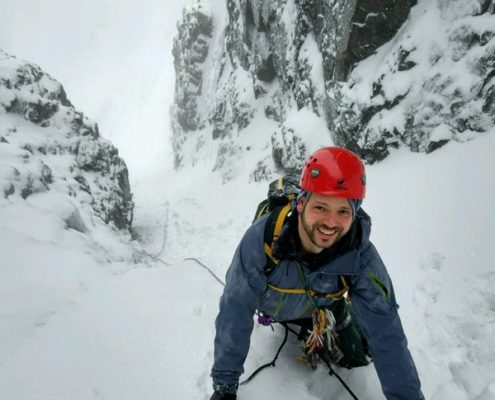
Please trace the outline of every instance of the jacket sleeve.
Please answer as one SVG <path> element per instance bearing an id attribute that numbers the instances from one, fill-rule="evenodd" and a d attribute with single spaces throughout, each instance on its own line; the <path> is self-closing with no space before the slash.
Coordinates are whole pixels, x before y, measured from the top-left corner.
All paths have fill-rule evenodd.
<path id="1" fill-rule="evenodd" d="M 388 400 L 424 400 L 420 382 L 414 362 L 407 346 L 407 340 L 400 319 L 391 280 L 381 259 L 373 244 L 370 243 L 361 255 L 362 272 L 352 278 L 352 288 L 350 293 L 353 309 L 357 315 L 368 342 L 373 360 L 384 394 Z"/>
<path id="2" fill-rule="evenodd" d="M 266 278 L 263 271 L 266 260 L 263 248 L 263 233 L 264 225 L 261 220 L 249 228 L 241 241 L 236 251 L 226 276 L 226 285 L 220 301 L 220 310 L 215 322 L 216 332 L 214 347 L 214 362 L 211 374 L 215 385 L 228 385 L 237 384 L 240 376 L 243 372 L 243 365 L 249 350 L 250 338 L 254 324 L 253 316 L 259 305 L 259 301 L 266 285 Z"/>

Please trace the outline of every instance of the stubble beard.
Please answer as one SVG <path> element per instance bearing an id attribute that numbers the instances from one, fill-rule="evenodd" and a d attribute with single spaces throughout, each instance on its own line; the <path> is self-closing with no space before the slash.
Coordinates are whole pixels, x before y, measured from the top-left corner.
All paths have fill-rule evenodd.
<path id="1" fill-rule="evenodd" d="M 312 225 L 308 224 L 303 215 L 301 219 L 303 228 L 306 234 L 313 245 L 321 250 L 329 248 L 340 240 L 343 235 L 344 228 L 340 227 L 336 227 L 330 228 L 324 224 L 320 224 L 316 223 Z M 336 231 L 336 232 L 333 238 L 326 240 L 319 237 L 319 233 L 318 228 L 325 228 L 326 230 L 331 229 Z"/>

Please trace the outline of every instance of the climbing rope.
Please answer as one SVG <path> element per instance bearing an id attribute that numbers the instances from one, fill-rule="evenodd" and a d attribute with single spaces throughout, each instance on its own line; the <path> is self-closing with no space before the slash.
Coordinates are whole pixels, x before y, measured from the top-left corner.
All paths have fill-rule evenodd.
<path id="1" fill-rule="evenodd" d="M 152 256 L 156 257 L 159 257 L 165 248 L 167 236 L 167 232 L 169 216 L 170 205 L 169 201 L 165 201 L 166 209 L 165 217 L 165 221 L 163 231 L 163 236 L 162 243 L 160 249 L 157 253 Z"/>
<path id="2" fill-rule="evenodd" d="M 284 338 L 282 343 L 278 349 L 274 358 L 272 361 L 259 367 L 246 379 L 240 383 L 240 385 L 244 385 L 248 383 L 262 370 L 266 368 L 271 366 L 275 367 L 276 366 L 276 362 L 281 352 L 281 351 L 287 342 L 289 329 L 286 324 L 282 324 L 285 328 L 285 333 Z"/>
<path id="3" fill-rule="evenodd" d="M 149 253 L 144 250 L 142 250 L 134 248 L 134 250 L 135 252 L 148 257 L 163 264 L 168 266 L 172 265 L 172 264 L 161 259 L 160 258 Z"/>
<path id="4" fill-rule="evenodd" d="M 335 371 L 332 367 L 330 363 L 326 358 L 325 356 L 321 356 L 321 360 L 322 359 L 329 370 L 329 375 L 334 376 L 335 376 L 344 387 L 354 400 L 359 400 L 359 399 L 345 382 Z"/>
<path id="5" fill-rule="evenodd" d="M 184 261 L 193 261 L 195 262 L 208 271 L 221 285 L 225 287 L 225 283 L 208 267 L 196 258 L 192 257 L 188 257 L 190 258 L 185 258 Z"/>
<path id="6" fill-rule="evenodd" d="M 264 369 L 271 366 L 276 367 L 276 362 L 281 352 L 287 341 L 288 337 L 288 332 L 290 332 L 299 338 L 299 334 L 294 330 L 287 325 L 289 324 L 282 322 L 278 323 L 285 327 L 285 332 L 283 340 L 275 355 L 274 359 L 270 362 L 261 366 L 254 371 L 249 377 L 240 383 L 240 385 L 244 385 L 248 383 L 260 372 Z M 350 388 L 343 379 L 332 367 L 330 362 L 327 358 L 323 353 L 319 353 L 318 355 L 328 368 L 330 376 L 335 376 L 354 400 L 359 400 L 359 399 Z"/>

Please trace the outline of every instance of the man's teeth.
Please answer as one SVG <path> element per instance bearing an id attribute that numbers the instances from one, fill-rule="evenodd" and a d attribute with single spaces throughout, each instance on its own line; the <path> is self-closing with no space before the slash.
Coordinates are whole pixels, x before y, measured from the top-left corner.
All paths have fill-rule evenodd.
<path id="1" fill-rule="evenodd" d="M 332 235 L 337 231 L 334 229 L 326 229 L 322 227 L 318 227 L 318 230 L 322 233 L 326 235 Z"/>

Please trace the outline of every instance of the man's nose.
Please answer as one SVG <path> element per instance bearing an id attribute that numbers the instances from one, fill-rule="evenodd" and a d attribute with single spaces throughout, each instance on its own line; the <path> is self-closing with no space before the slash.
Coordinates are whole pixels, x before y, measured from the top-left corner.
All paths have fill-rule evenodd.
<path id="1" fill-rule="evenodd" d="M 340 221 L 337 213 L 332 211 L 330 211 L 326 214 L 325 219 L 325 225 L 327 225 L 329 227 L 339 226 L 340 225 Z"/>

